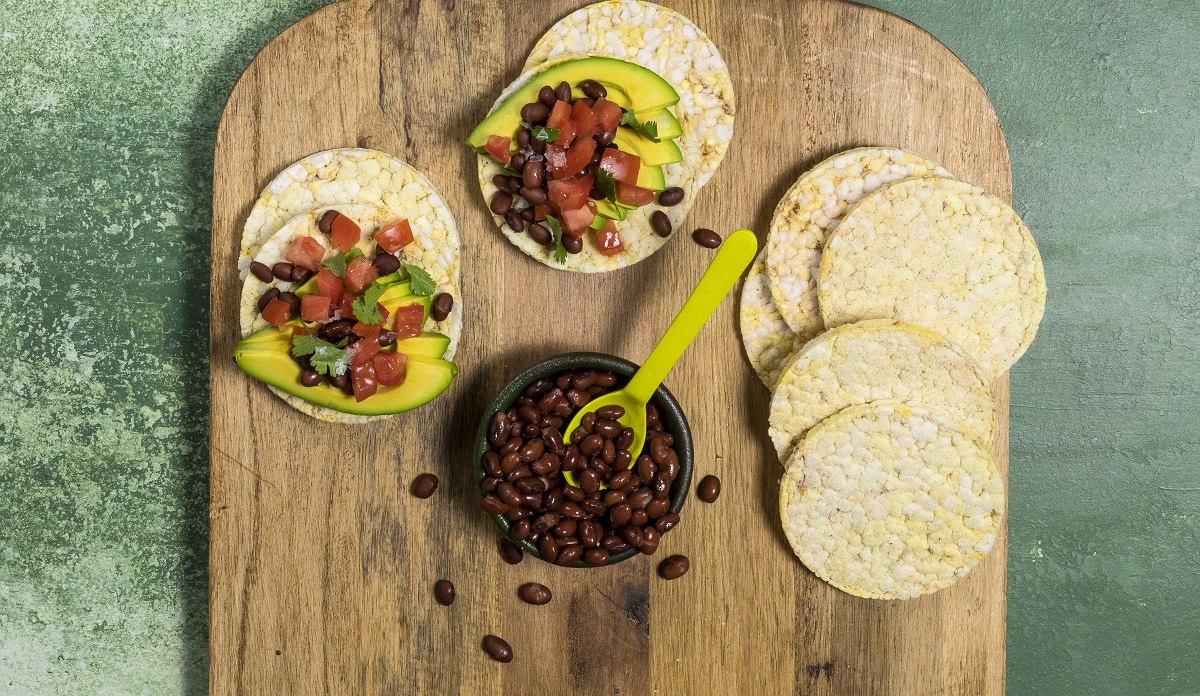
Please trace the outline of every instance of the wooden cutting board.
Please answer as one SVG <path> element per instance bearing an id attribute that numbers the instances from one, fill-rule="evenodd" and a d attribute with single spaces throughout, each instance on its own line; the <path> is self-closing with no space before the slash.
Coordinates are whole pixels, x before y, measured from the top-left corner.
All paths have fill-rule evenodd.
<path id="1" fill-rule="evenodd" d="M 475 182 L 475 158 L 462 141 L 519 69 L 534 42 L 556 19 L 581 5 L 578 0 L 518 3 L 349 0 L 317 11 L 272 41 L 249 66 L 230 96 L 216 140 L 211 291 L 211 694 L 718 695 L 839 694 L 1000 696 L 1004 691 L 1006 540 L 963 581 L 931 596 L 893 603 L 855 598 L 824 584 L 798 562 L 786 544 L 777 516 L 779 466 L 766 435 L 768 395 L 742 354 L 732 293 L 667 379 L 695 429 L 697 475 L 718 474 L 725 488 L 714 506 L 689 498 L 680 527 L 665 537 L 658 554 L 602 569 L 563 569 L 532 559 L 506 566 L 496 553 L 497 530 L 479 508 L 470 449 L 482 408 L 507 378 L 537 359 L 569 350 L 602 350 L 640 362 L 676 312 L 713 254 L 688 239 L 695 225 L 727 232 L 744 225 L 765 234 L 776 201 L 800 173 L 835 151 L 863 145 L 896 145 L 933 158 L 961 177 L 1007 199 L 1011 194 L 1009 162 L 1001 129 L 987 96 L 963 63 L 919 27 L 881 11 L 834 0 L 791 2 L 668 1 L 709 33 L 730 66 L 737 94 L 736 134 L 723 163 L 672 243 L 634 268 L 594 277 L 550 270 L 516 251 L 495 229 Z M 287 164 L 317 150 L 354 145 L 392 152 L 428 174 L 456 216 L 462 238 L 465 321 L 456 383 L 433 404 L 383 423 L 354 427 L 327 425 L 304 417 L 237 370 L 233 361 L 239 288 L 235 266 L 242 225 L 259 190 Z M 654 564 L 674 552 L 691 556 L 692 572 L 672 583 L 656 578 Z M 1007 378 L 997 389 L 997 457 L 1007 472 Z M 527 580 L 546 583 L 556 595 L 544 608 L 521 604 L 515 589 Z M 516 653 L 512 664 L 493 663 L 479 647 L 488 632 L 507 638 Z M 422 501 L 407 493 L 413 477 L 426 470 L 442 479 L 435 497 Z M 454 581 L 459 598 L 449 609 L 433 602 L 432 585 L 442 577 Z M 557 326 L 558 317 L 580 317 L 576 325 Z"/>

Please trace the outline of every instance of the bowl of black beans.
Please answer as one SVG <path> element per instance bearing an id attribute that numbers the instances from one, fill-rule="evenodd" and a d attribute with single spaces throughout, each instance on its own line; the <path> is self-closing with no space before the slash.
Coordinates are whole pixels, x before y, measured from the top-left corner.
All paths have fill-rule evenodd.
<path id="1" fill-rule="evenodd" d="M 510 380 L 492 401 L 481 420 L 475 455 L 483 510 L 491 515 L 507 536 L 526 551 L 548 562 L 573 567 L 603 566 L 657 551 L 662 536 L 678 524 L 693 470 L 693 444 L 687 421 L 676 399 L 664 385 L 659 387 L 647 408 L 647 434 L 642 452 L 628 451 L 633 432 L 615 422 L 622 414 L 601 412 L 584 418 L 581 432 L 564 436 L 562 429 L 593 397 L 622 388 L 639 366 L 622 358 L 600 353 L 568 353 L 537 362 Z M 567 482 L 563 471 L 573 472 L 578 486 Z"/>

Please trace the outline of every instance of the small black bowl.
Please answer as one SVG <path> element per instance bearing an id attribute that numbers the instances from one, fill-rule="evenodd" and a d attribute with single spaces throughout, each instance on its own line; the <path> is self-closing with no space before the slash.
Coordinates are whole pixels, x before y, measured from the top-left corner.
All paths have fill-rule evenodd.
<path id="1" fill-rule="evenodd" d="M 626 382 L 635 374 L 639 366 L 627 360 L 604 353 L 578 352 L 555 356 L 531 365 L 509 381 L 494 398 L 484 413 L 478 432 L 475 453 L 475 466 L 482 496 L 482 483 L 486 475 L 482 463 L 483 456 L 490 448 L 487 438 L 489 426 L 496 413 L 506 410 L 513 405 L 526 387 L 539 379 L 570 369 L 601 369 L 623 377 Z M 680 473 L 672 485 L 669 511 L 678 515 L 687 497 L 693 470 L 693 442 L 686 418 L 676 399 L 664 385 L 660 385 L 651 400 L 658 410 L 664 429 L 674 437 L 676 450 L 680 459 Z M 511 522 L 503 515 L 492 515 L 493 519 L 509 538 L 535 557 L 543 560 L 536 545 L 529 542 L 511 539 Z M 637 555 L 638 549 L 633 548 L 611 556 L 607 565 L 617 563 Z M 581 561 L 575 561 L 571 567 L 589 567 Z"/>

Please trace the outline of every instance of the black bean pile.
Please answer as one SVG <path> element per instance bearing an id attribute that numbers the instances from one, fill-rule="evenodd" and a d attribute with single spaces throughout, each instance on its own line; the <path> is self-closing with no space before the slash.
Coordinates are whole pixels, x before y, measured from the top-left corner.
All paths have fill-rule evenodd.
<path id="1" fill-rule="evenodd" d="M 679 524 L 679 515 L 669 511 L 671 488 L 681 469 L 672 434 L 665 432 L 656 407 L 648 405 L 646 445 L 639 457 L 628 451 L 635 435 L 616 421 L 625 413 L 620 407 L 606 407 L 585 416 L 579 429 L 565 443 L 560 430 L 590 400 L 617 387 L 617 375 L 597 370 L 569 371 L 538 380 L 527 387 L 513 406 L 495 415 L 487 433 L 490 449 L 485 453 L 482 508 L 486 513 L 504 515 L 511 523 L 511 537 L 535 544 L 544 560 L 566 566 L 579 561 L 591 566 L 605 565 L 612 556 L 634 548 L 647 555 L 656 552 L 662 535 Z M 565 471 L 575 472 L 579 486 L 569 484 L 561 474 Z"/>

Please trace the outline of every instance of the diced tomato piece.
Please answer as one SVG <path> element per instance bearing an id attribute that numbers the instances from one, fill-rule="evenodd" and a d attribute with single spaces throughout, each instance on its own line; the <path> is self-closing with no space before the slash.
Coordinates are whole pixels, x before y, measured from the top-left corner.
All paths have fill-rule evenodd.
<path id="1" fill-rule="evenodd" d="M 354 293 L 344 292 L 340 297 L 337 306 L 338 311 L 341 318 L 356 318 L 353 312 L 352 306 L 352 302 L 355 298 Z"/>
<path id="2" fill-rule="evenodd" d="M 321 295 L 305 295 L 301 300 L 301 319 L 305 321 L 321 321 L 328 319 L 332 305 L 332 299 Z"/>
<path id="3" fill-rule="evenodd" d="M 571 120 L 576 123 L 576 132 L 578 136 L 592 135 L 599 121 L 595 115 L 594 111 L 588 106 L 584 100 L 580 99 L 575 102 L 571 112 Z"/>
<path id="4" fill-rule="evenodd" d="M 550 128 L 561 129 L 571 116 L 572 112 L 572 104 L 560 100 L 555 102 L 547 119 L 546 126 Z"/>
<path id="5" fill-rule="evenodd" d="M 424 308 L 421 304 L 414 302 L 398 307 L 394 314 L 394 323 L 392 329 L 395 333 L 398 340 L 420 336 L 424 319 Z"/>
<path id="6" fill-rule="evenodd" d="M 400 249 L 412 242 L 414 238 L 409 220 L 405 219 L 389 225 L 375 234 L 374 241 L 389 254 L 393 254 Z"/>
<path id="7" fill-rule="evenodd" d="M 623 117 L 623 111 L 620 106 L 603 98 L 599 98 L 591 108 L 603 131 L 608 132 L 615 131 Z"/>
<path id="8" fill-rule="evenodd" d="M 376 324 L 367 324 L 360 321 L 353 326 L 351 330 L 354 334 L 366 339 L 378 339 L 381 332 L 380 326 Z"/>
<path id="9" fill-rule="evenodd" d="M 582 138 L 576 140 L 566 152 L 565 159 L 560 167 L 551 166 L 551 173 L 554 178 L 564 179 L 572 177 L 581 172 L 589 164 L 596 147 L 596 141 L 591 138 Z M 551 163 L 548 157 L 547 162 Z"/>
<path id="10" fill-rule="evenodd" d="M 544 221 L 549 213 L 549 208 L 543 205 L 534 206 L 535 221 Z"/>
<path id="11" fill-rule="evenodd" d="M 351 366 L 357 366 L 365 363 L 369 363 L 380 351 L 381 347 L 378 342 L 377 338 L 362 338 L 352 344 L 349 352 Z"/>
<path id="12" fill-rule="evenodd" d="M 558 172 L 565 168 L 566 164 L 566 150 L 558 145 L 552 143 L 547 145 L 544 155 L 546 166 L 549 169 L 552 176 L 558 176 Z"/>
<path id="13" fill-rule="evenodd" d="M 285 255 L 286 260 L 292 264 L 299 265 L 311 271 L 316 272 L 326 252 L 325 248 L 314 236 L 305 236 L 293 241 L 290 245 Z"/>
<path id="14" fill-rule="evenodd" d="M 652 203 L 655 199 L 655 195 L 653 191 L 630 184 L 623 181 L 616 181 L 616 188 L 617 202 L 627 206 L 638 207 Z"/>
<path id="15" fill-rule="evenodd" d="M 375 394 L 378 388 L 378 384 L 373 362 L 369 361 L 361 364 L 351 366 L 351 378 L 353 393 L 357 402 L 361 402 L 372 395 Z"/>
<path id="16" fill-rule="evenodd" d="M 317 277 L 318 295 L 330 298 L 336 302 L 340 297 L 343 291 L 343 281 L 328 268 L 322 267 L 318 272 Z"/>
<path id="17" fill-rule="evenodd" d="M 612 148 L 606 148 L 599 166 L 612 175 L 614 179 L 630 184 L 636 185 L 641 164 L 639 156 Z"/>
<path id="18" fill-rule="evenodd" d="M 388 351 L 377 354 L 373 360 L 374 371 L 379 385 L 386 386 L 396 386 L 402 383 L 406 376 L 407 355 L 399 352 Z"/>
<path id="19" fill-rule="evenodd" d="M 371 261 L 364 256 L 358 256 L 351 261 L 347 268 L 343 279 L 347 290 L 356 294 L 360 292 L 378 278 L 378 274 Z"/>
<path id="20" fill-rule="evenodd" d="M 510 162 L 511 156 L 511 138 L 497 135 L 491 135 L 488 139 L 485 145 L 485 150 L 503 164 L 506 165 Z"/>
<path id="21" fill-rule="evenodd" d="M 565 233 L 569 234 L 574 237 L 579 237 L 590 226 L 594 219 L 595 215 L 588 207 L 584 206 L 576 209 L 566 210 L 562 211 L 563 226 Z"/>
<path id="22" fill-rule="evenodd" d="M 594 182 L 594 174 L 589 172 L 581 176 L 570 179 L 551 179 L 548 184 L 548 192 L 551 199 L 562 210 L 584 207 L 588 200 L 588 195 Z"/>
<path id="23" fill-rule="evenodd" d="M 390 313 L 385 306 L 377 302 L 377 310 L 382 317 L 385 323 L 390 315 Z"/>
<path id="24" fill-rule="evenodd" d="M 278 328 L 288 321 L 290 317 L 290 307 L 287 302 L 274 298 L 266 306 L 262 312 L 263 318 L 270 324 Z"/>
<path id="25" fill-rule="evenodd" d="M 361 229 L 357 223 L 347 216 L 339 213 L 333 219 L 331 223 L 331 234 L 333 246 L 343 253 L 350 251 L 359 241 L 361 237 Z"/>
<path id="26" fill-rule="evenodd" d="M 564 147 L 569 146 L 576 136 L 577 132 L 577 126 L 573 121 L 567 120 L 562 126 L 560 130 L 560 136 L 555 142 L 555 144 Z"/>
<path id="27" fill-rule="evenodd" d="M 614 220 L 609 219 L 605 221 L 604 226 L 600 229 L 595 231 L 597 244 L 600 254 L 607 256 L 613 256 L 625 250 Z"/>

